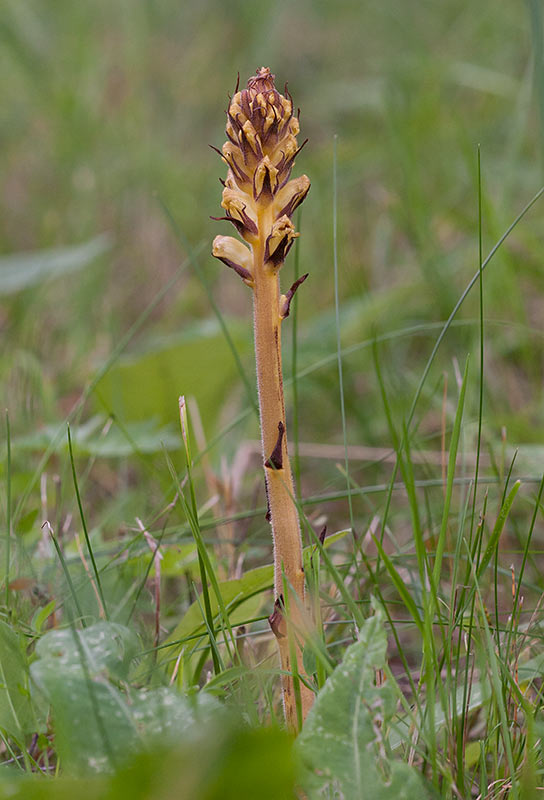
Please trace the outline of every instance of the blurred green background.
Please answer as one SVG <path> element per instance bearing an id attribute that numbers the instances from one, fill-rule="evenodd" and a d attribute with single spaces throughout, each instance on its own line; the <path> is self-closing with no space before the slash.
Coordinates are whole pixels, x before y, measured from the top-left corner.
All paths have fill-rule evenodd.
<path id="1" fill-rule="evenodd" d="M 2 0 L 0 7 L 0 408 L 9 410 L 0 427 L 0 621 L 27 665 L 45 629 L 95 619 L 99 612 L 90 570 L 79 548 L 86 534 L 97 560 L 110 619 L 140 633 L 141 658 L 131 682 L 154 689 L 168 681 L 180 647 L 185 660 L 175 680 L 182 689 L 207 680 L 208 656 L 198 597 L 200 574 L 195 546 L 180 499 L 176 471 L 184 478 L 177 396 L 187 395 L 193 424 L 195 504 L 213 572 L 232 583 L 221 585 L 241 644 L 247 640 L 248 664 L 264 663 L 266 681 L 245 695 L 225 682 L 224 694 L 255 723 L 275 716 L 269 625 L 272 547 L 258 449 L 250 290 L 210 254 L 213 236 L 232 232 L 225 222 L 216 222 L 226 167 L 208 145 L 222 147 L 228 94 L 261 66 L 269 66 L 301 111 L 301 140 L 309 137 L 292 174 L 308 173 L 313 185 L 297 222 L 302 233 L 281 274 L 284 291 L 298 273 L 310 272 L 283 327 L 288 431 L 297 484 L 311 525 L 334 532 L 352 525 L 357 538 L 339 536 L 335 559 L 353 595 L 365 604 L 377 579 L 401 626 L 401 647 L 390 648 L 391 670 L 402 676 L 398 652 L 410 667 L 421 659 L 421 642 L 404 623 L 404 609 L 367 533 L 379 532 L 399 568 L 400 579 L 419 604 L 427 585 L 414 567 L 414 523 L 403 487 L 387 496 L 395 459 L 391 449 L 407 423 L 425 545 L 432 553 L 444 510 L 442 457 L 450 442 L 465 360 L 471 358 L 451 520 L 452 539 L 487 509 L 488 519 L 476 528 L 487 538 L 507 490 L 509 461 L 518 447 L 512 478 L 525 478 L 497 550 L 493 604 L 498 638 L 499 614 L 511 615 L 512 562 L 519 564 L 537 518 L 532 494 L 544 467 L 543 381 L 544 237 L 542 197 L 515 227 L 483 273 L 485 358 L 480 481 L 469 520 L 478 435 L 480 326 L 477 282 L 444 337 L 415 405 L 411 405 L 438 335 L 479 265 L 478 144 L 481 148 L 482 247 L 484 258 L 544 183 L 544 37 L 542 0 L 273 0 L 92 0 Z M 321 586 L 329 619 L 327 649 L 334 660 L 353 639 L 352 621 L 327 585 Z M 522 584 L 526 619 L 542 593 L 542 529 L 538 518 Z M 263 747 L 284 765 L 277 781 L 293 782 L 288 741 L 272 732 Z M 352 449 L 345 460 L 337 356 L 338 338 L 342 346 L 346 439 Z M 6 681 L 23 704 L 21 656 Z M 338 324 L 335 312 L 333 219 L 337 210 Z M 210 782 L 206 764 L 189 750 L 184 758 L 205 770 L 192 778 Z M 152 582 L 159 543 L 163 577 Z M 66 422 L 70 421 L 75 469 L 68 454 Z M 493 721 L 491 750 L 495 764 L 498 735 Z M 358 489 L 349 508 L 346 487 Z M 382 565 L 369 572 L 363 557 Z M 390 427 L 381 391 L 390 401 Z M 44 520 L 57 537 L 54 550 Z"/>
<path id="2" fill-rule="evenodd" d="M 251 299 L 246 287 L 209 255 L 213 235 L 231 231 L 209 217 L 218 214 L 224 166 L 207 144 L 222 145 L 227 95 L 261 65 L 271 66 L 280 87 L 286 82 L 301 113 L 302 137 L 310 140 L 298 158 L 294 174 L 308 173 L 313 186 L 301 214 L 297 270 L 311 273 L 298 298 L 297 370 L 310 370 L 297 384 L 298 436 L 304 442 L 342 443 L 337 374 L 333 268 L 333 149 L 337 147 L 338 248 L 342 345 L 356 347 L 344 362 L 349 443 L 390 447 L 369 344 L 375 336 L 392 335 L 379 348 L 397 419 L 404 419 L 438 331 L 478 266 L 477 144 L 481 145 L 484 256 L 542 183 L 544 93 L 541 3 L 408 0 L 287 2 L 103 0 L 87 3 L 4 0 L 0 14 L 1 143 L 0 304 L 2 404 L 8 408 L 21 477 L 14 492 L 30 490 L 28 480 L 51 436 L 49 426 L 64 420 L 88 386 L 88 400 L 77 420 L 116 415 L 107 456 L 124 456 L 131 441 L 139 454 L 177 446 L 177 396 L 182 393 L 196 397 L 208 438 L 222 430 L 248 402 L 246 390 L 195 266 L 224 317 L 253 392 Z M 536 205 L 495 257 L 485 275 L 486 357 L 486 445 L 500 444 L 502 427 L 514 443 L 542 444 L 542 318 L 544 234 L 541 205 Z M 438 444 L 443 375 L 448 372 L 451 388 L 468 352 L 473 352 L 476 375 L 478 297 L 476 289 L 467 299 L 433 366 L 415 418 L 429 448 Z M 90 515 L 100 508 L 100 497 L 119 497 L 115 486 L 140 486 L 126 470 L 98 470 Z M 257 436 L 256 417 L 252 414 L 210 452 L 215 464 L 233 454 L 243 436 Z M 307 493 L 346 483 L 337 470 L 304 467 Z M 92 432 L 75 430 L 82 454 L 105 455 Z M 286 327 L 286 375 L 291 375 L 291 328 Z M 291 254 L 282 279 L 290 284 L 296 258 Z M 472 414 L 477 404 L 476 382 L 470 398 Z M 123 338 L 135 323 L 138 328 L 122 348 Z M 401 331 L 423 325 L 417 336 Z"/>

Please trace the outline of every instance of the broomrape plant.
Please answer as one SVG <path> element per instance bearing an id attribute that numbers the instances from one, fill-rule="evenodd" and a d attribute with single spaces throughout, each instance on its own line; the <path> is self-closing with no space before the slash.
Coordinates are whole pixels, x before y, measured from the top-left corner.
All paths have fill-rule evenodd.
<path id="1" fill-rule="evenodd" d="M 301 148 L 298 144 L 299 122 L 293 114 L 293 102 L 286 88 L 284 96 L 275 89 L 274 75 L 264 67 L 248 80 L 246 89 L 234 93 L 227 110 L 226 141 L 220 153 L 228 168 L 221 203 L 227 215 L 217 218 L 230 221 L 244 241 L 220 234 L 213 241 L 213 255 L 235 271 L 253 293 L 255 351 L 263 460 L 268 507 L 267 518 L 270 522 L 274 545 L 275 605 L 270 624 L 277 641 L 281 660 L 283 701 L 287 725 L 294 730 L 299 729 L 311 706 L 314 695 L 305 682 L 301 643 L 307 623 L 304 618 L 305 588 L 300 527 L 288 454 L 281 353 L 281 326 L 288 315 L 293 294 L 308 275 L 301 276 L 284 295 L 280 292 L 279 273 L 296 236 L 291 216 L 309 192 L 310 182 L 306 175 L 290 180 L 295 158 Z"/>

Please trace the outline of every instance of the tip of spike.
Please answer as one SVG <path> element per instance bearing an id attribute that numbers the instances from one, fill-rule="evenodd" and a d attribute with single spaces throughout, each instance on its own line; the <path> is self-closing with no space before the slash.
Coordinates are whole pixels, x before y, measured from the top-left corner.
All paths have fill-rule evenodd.
<path id="1" fill-rule="evenodd" d="M 275 88 L 275 75 L 271 73 L 270 68 L 266 67 L 257 68 L 256 75 L 249 78 L 247 85 L 248 89 L 255 88 L 259 91 L 269 91 Z"/>

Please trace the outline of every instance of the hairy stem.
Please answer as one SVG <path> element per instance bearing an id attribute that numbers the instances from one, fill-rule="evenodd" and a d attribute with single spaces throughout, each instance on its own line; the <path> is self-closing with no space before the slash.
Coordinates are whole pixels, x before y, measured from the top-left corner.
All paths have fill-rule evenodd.
<path id="1" fill-rule="evenodd" d="M 254 319 L 256 362 L 263 457 L 269 514 L 274 544 L 274 581 L 276 601 L 276 610 L 271 621 L 277 640 L 281 659 L 283 700 L 287 724 L 293 730 L 298 730 L 300 720 L 297 711 L 297 693 L 300 699 L 298 704 L 303 721 L 313 702 L 313 692 L 297 678 L 303 671 L 301 640 L 304 629 L 304 575 L 299 517 L 294 499 L 294 486 L 288 456 L 282 371 L 280 293 L 277 269 L 264 262 L 264 236 L 254 246 Z M 259 231 L 266 231 L 271 227 L 267 219 L 259 219 Z M 282 603 L 279 599 L 284 597 L 284 584 L 288 587 L 289 597 Z M 292 662 L 292 652 L 296 658 L 296 666 Z M 285 608 L 289 608 L 289 616 L 285 612 Z M 263 210 L 262 218 L 268 214 Z"/>
<path id="2" fill-rule="evenodd" d="M 256 360 L 263 457 L 268 503 L 268 518 L 271 523 L 274 543 L 275 605 L 270 624 L 277 640 L 281 659 L 283 700 L 287 724 L 295 732 L 299 729 L 313 702 L 313 691 L 304 684 L 302 646 L 307 628 L 305 606 L 301 535 L 287 445 L 281 354 L 281 323 L 289 314 L 290 303 L 295 292 L 308 275 L 300 276 L 285 294 L 280 294 L 278 274 L 297 234 L 291 216 L 310 190 L 310 180 L 306 175 L 289 179 L 298 148 L 299 121 L 293 114 L 293 101 L 286 90 L 286 97 L 277 91 L 270 68 L 262 67 L 248 80 L 246 89 L 236 91 L 228 104 L 226 129 L 227 139 L 220 153 L 228 169 L 220 204 L 226 213 L 225 219 L 234 225 L 243 242 L 228 236 L 215 236 L 212 253 L 237 274 L 253 291 Z"/>

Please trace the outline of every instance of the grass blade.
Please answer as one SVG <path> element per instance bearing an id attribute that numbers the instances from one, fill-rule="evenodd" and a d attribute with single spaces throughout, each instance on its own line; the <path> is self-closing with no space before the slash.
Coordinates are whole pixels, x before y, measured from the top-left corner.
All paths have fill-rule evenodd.
<path id="1" fill-rule="evenodd" d="M 7 409 L 5 412 L 6 438 L 6 539 L 5 562 L 5 602 L 8 609 L 10 605 L 10 579 L 9 579 L 11 564 L 10 565 L 11 553 L 12 523 L 11 498 L 11 435 L 9 415 Z"/>
<path id="2" fill-rule="evenodd" d="M 457 459 L 458 448 L 465 401 L 466 387 L 467 383 L 469 362 L 467 358 L 454 424 L 450 445 L 447 474 L 446 492 L 441 526 L 436 547 L 435 561 L 433 572 L 433 579 L 436 587 L 439 583 L 444 549 L 449 518 Z"/>
<path id="3" fill-rule="evenodd" d="M 107 607 L 100 578 L 100 574 L 96 562 L 92 546 L 90 540 L 80 494 L 73 452 L 70 428 L 68 423 L 67 430 L 69 451 L 69 455 L 73 480 L 83 531 L 87 548 L 92 565 L 94 575 L 102 606 L 106 620 L 108 619 L 108 614 Z"/>

